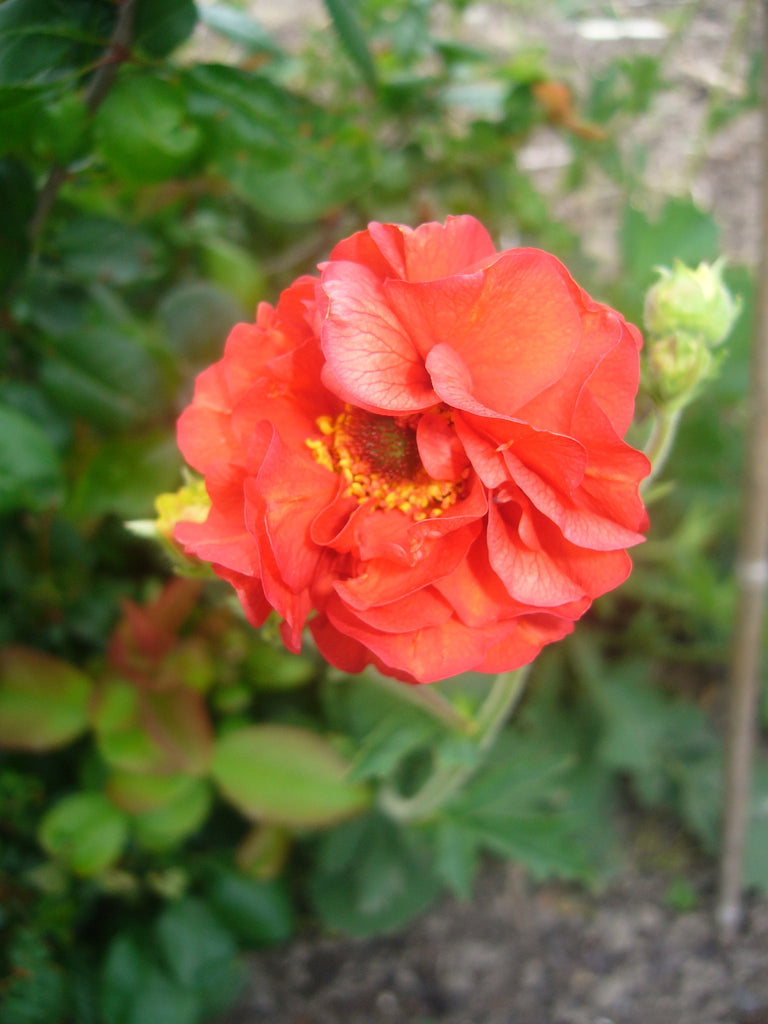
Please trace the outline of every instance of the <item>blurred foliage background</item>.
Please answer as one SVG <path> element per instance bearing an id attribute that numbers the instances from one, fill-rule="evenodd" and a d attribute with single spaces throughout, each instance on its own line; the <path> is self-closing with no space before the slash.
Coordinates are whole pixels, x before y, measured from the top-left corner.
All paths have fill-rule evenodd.
<path id="1" fill-rule="evenodd" d="M 481 218 L 502 245 L 532 244 L 554 251 L 588 289 L 638 323 L 655 266 L 717 258 L 719 227 L 682 186 L 667 196 L 648 186 L 649 154 L 633 128 L 669 94 L 668 60 L 691 28 L 691 5 L 658 5 L 662 44 L 623 51 L 597 67 L 569 68 L 539 45 L 500 46 L 471 36 L 473 0 L 329 0 L 284 41 L 259 22 L 259 5 L 181 0 L 1 0 L 0 5 L 0 820 L 0 1019 L 6 1024 L 185 1024 L 204 1021 L 234 998 L 242 973 L 237 950 L 286 940 L 307 916 L 356 935 L 397 928 L 446 889 L 468 897 L 483 852 L 513 858 L 537 878 L 560 877 L 597 885 L 622 865 L 619 808 L 653 808 L 691 857 L 716 852 L 720 806 L 720 720 L 734 591 L 731 569 L 735 544 L 752 294 L 750 268 L 734 264 L 726 276 L 744 304 L 719 377 L 688 413 L 652 513 L 653 529 L 627 585 L 599 602 L 573 638 L 540 657 L 521 714 L 465 790 L 432 819 L 405 826 L 381 812 L 375 794 L 385 786 L 413 787 L 428 763 L 473 763 L 474 745 L 378 678 L 342 679 L 308 653 L 295 658 L 247 627 L 223 584 L 174 577 L 170 557 L 124 525 L 154 516 L 154 498 L 182 483 L 173 427 L 199 369 L 217 358 L 230 327 L 327 254 L 335 241 L 373 219 L 411 223 L 467 211 Z M 698 154 L 756 105 L 759 54 L 748 52 L 753 3 L 723 13 L 727 80 L 708 83 Z M 759 769 L 748 859 L 748 882 L 768 888 L 768 772 Z M 558 216 L 597 182 L 608 183 L 613 205 L 579 226 Z M 436 687 L 458 712 L 471 714 L 488 683 L 468 676 Z M 525 147 L 534 138 L 560 147 L 557 173 L 538 174 Z M 575 24 L 600 5 L 551 0 L 546 16 Z M 681 868 L 670 890 L 681 905 L 699 900 Z M 591 243 L 595 234 L 611 238 L 611 257 L 601 259 Z M 521 20 L 538 13 L 522 0 L 506 5 Z"/>

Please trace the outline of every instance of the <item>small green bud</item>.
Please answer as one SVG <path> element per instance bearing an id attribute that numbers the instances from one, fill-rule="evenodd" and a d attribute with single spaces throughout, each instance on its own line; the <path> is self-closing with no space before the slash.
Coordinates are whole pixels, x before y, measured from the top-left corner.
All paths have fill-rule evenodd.
<path id="1" fill-rule="evenodd" d="M 679 402 L 685 403 L 692 398 L 699 382 L 711 374 L 713 362 L 711 352 L 700 336 L 681 332 L 650 341 L 645 361 L 646 388 L 653 398 L 661 404 L 673 405 Z"/>
<path id="2" fill-rule="evenodd" d="M 647 331 L 652 337 L 665 338 L 683 333 L 699 337 L 705 346 L 714 347 L 722 343 L 730 332 L 740 310 L 740 302 L 732 296 L 722 279 L 724 262 L 720 258 L 712 264 L 702 263 L 694 271 L 677 259 L 672 270 L 658 267 L 661 278 L 648 292 L 645 303 L 644 320 Z"/>

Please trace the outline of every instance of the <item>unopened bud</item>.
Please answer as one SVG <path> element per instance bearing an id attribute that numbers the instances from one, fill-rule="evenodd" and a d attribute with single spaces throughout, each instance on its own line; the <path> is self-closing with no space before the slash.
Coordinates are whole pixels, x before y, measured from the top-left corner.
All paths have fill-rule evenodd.
<path id="1" fill-rule="evenodd" d="M 722 279 L 724 263 L 719 259 L 712 264 L 702 263 L 694 270 L 676 260 L 672 270 L 659 267 L 660 279 L 649 291 L 646 297 L 644 316 L 645 327 L 651 337 L 666 338 L 683 333 L 693 337 L 698 336 L 705 346 L 714 347 L 722 343 L 729 333 L 739 313 L 741 303 L 733 297 Z"/>
<path id="2" fill-rule="evenodd" d="M 700 336 L 680 332 L 676 334 L 650 341 L 645 360 L 646 388 L 656 402 L 667 405 L 684 404 L 693 397 L 698 384 L 711 374 L 713 359 L 711 352 Z"/>

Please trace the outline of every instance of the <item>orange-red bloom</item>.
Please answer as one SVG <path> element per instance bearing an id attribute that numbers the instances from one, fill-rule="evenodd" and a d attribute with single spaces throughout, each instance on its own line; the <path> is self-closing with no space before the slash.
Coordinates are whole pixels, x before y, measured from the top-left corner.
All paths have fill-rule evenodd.
<path id="1" fill-rule="evenodd" d="M 621 584 L 632 567 L 625 548 L 640 542 L 648 520 L 637 487 L 649 468 L 646 458 L 621 440 L 633 415 L 641 337 L 617 312 L 590 299 L 553 256 L 527 247 L 497 253 L 484 227 L 470 216 L 410 228 L 376 223 L 338 244 L 316 278 L 303 276 L 283 293 L 276 307 L 260 304 L 255 325 L 240 324 L 230 333 L 223 358 L 199 376 L 193 401 L 179 420 L 179 444 L 190 464 L 204 475 L 213 506 L 205 523 L 182 522 L 175 538 L 233 584 L 253 625 L 260 625 L 273 608 L 280 614 L 285 645 L 297 651 L 307 623 L 322 654 L 335 666 L 355 673 L 369 663 L 407 682 L 429 682 L 467 670 L 498 673 L 531 661 L 544 645 L 567 634 L 595 597 Z"/>

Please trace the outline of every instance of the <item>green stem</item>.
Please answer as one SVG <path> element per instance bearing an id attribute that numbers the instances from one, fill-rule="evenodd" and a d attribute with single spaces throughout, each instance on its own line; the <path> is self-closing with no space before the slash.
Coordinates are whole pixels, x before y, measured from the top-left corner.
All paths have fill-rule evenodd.
<path id="1" fill-rule="evenodd" d="M 383 788 L 380 794 L 380 806 L 389 817 L 401 822 L 423 820 L 437 811 L 457 791 L 477 769 L 477 763 L 469 764 L 438 765 L 421 788 L 412 796 L 404 797 L 389 787 Z M 486 754 L 492 746 L 504 724 L 521 697 L 530 666 L 525 666 L 514 671 L 499 674 L 473 722 L 478 754 Z"/>
<path id="2" fill-rule="evenodd" d="M 672 444 L 675 438 L 684 406 L 678 406 L 673 409 L 657 408 L 654 414 L 654 421 L 651 434 L 645 447 L 644 453 L 651 463 L 651 472 L 641 485 L 641 491 L 646 492 L 651 484 L 659 474 L 664 465 L 671 450 Z"/>
<path id="3" fill-rule="evenodd" d="M 417 685 L 410 685 L 382 675 L 374 670 L 369 670 L 365 675 L 377 685 L 399 699 L 421 708 L 450 729 L 463 734 L 471 734 L 475 728 L 474 721 L 463 714 L 442 694 L 432 686 L 427 684 Z"/>

